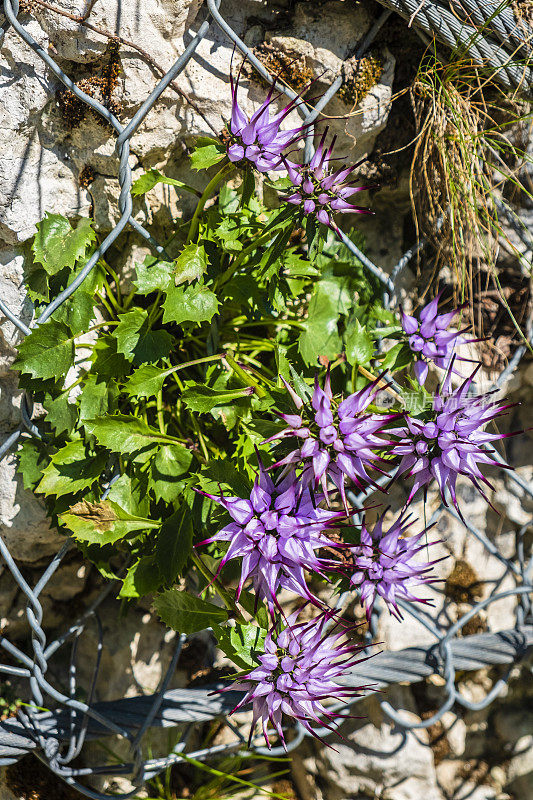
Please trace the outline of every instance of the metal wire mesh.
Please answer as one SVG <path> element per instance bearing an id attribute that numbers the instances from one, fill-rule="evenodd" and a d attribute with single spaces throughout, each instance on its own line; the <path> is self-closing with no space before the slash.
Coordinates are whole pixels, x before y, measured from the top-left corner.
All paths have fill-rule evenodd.
<path id="1" fill-rule="evenodd" d="M 1 673 L 28 680 L 31 700 L 37 708 L 55 704 L 54 712 L 27 708 L 13 718 L 0 722 L 0 765 L 9 765 L 33 750 L 55 773 L 86 796 L 99 799 L 107 796 L 80 783 L 89 776 L 128 776 L 136 787 L 181 759 L 195 724 L 220 717 L 234 734 L 234 741 L 186 753 L 189 758 L 203 759 L 242 748 L 248 736 L 226 718 L 239 693 L 212 693 L 212 687 L 167 691 L 186 637 L 179 636 L 172 658 L 158 691 L 151 696 L 92 703 L 103 643 L 98 608 L 113 588 L 110 582 L 78 620 L 49 642 L 45 634 L 40 596 L 73 544 L 67 540 L 33 587 L 28 584 L 0 536 L 0 553 L 14 580 L 27 599 L 26 616 L 31 634 L 31 649 L 28 654 L 1 635 L 0 645 L 20 666 L 0 664 Z M 399 602 L 403 612 L 415 618 L 435 638 L 433 646 L 382 653 L 353 669 L 345 680 L 356 685 L 373 683 L 376 690 L 396 682 L 417 682 L 437 673 L 445 678 L 445 701 L 432 717 L 416 723 L 405 719 L 385 700 L 380 701 L 384 713 L 403 730 L 429 727 L 456 703 L 470 710 L 485 707 L 497 696 L 508 677 L 510 669 L 533 643 L 533 627 L 530 622 L 533 560 L 526 561 L 524 537 L 533 517 L 517 531 L 514 557 L 504 557 L 483 531 L 441 504 L 430 521 L 449 513 L 501 563 L 502 572 L 489 597 L 472 605 L 469 611 L 447 628 L 407 602 Z M 103 104 L 83 92 L 18 21 L 18 0 L 3 0 L 4 17 L 0 17 L 0 45 L 9 26 L 36 52 L 63 85 L 113 127 L 119 159 L 120 219 L 67 289 L 54 298 L 32 326 L 44 323 L 79 286 L 128 225 L 147 241 L 159 255 L 165 250 L 132 216 L 131 171 L 128 161 L 131 139 L 164 90 L 185 67 L 212 24 L 218 25 L 259 73 L 272 84 L 273 78 L 220 14 L 220 0 L 206 0 L 207 16 L 186 48 L 125 127 Z M 386 7 L 353 55 L 361 59 L 394 9 L 449 45 L 468 44 L 473 58 L 492 66 L 505 87 L 531 89 L 533 73 L 526 63 L 530 53 L 526 36 L 508 9 L 478 0 L 450 4 L 455 12 L 427 0 L 380 0 Z M 517 597 L 514 629 L 457 638 L 465 624 L 488 605 L 509 596 Z M 130 757 L 120 764 L 74 766 L 87 740 L 115 734 L 129 742 Z M 86 703 L 77 699 L 76 669 L 76 643 L 89 622 L 97 624 L 99 642 L 92 685 L 86 688 Z M 501 664 L 507 668 L 484 699 L 475 703 L 462 695 L 456 685 L 457 671 Z M 396 285 L 403 269 L 425 245 L 422 240 L 405 253 L 388 275 L 342 234 L 343 241 L 382 283 L 386 305 L 394 305 Z M 143 752 L 143 738 L 149 727 L 172 727 L 180 725 L 183 731 L 179 742 L 166 757 L 146 759 Z M 73 643 L 68 695 L 58 690 L 46 676 L 50 659 L 69 643 Z M 32 419 L 31 397 L 23 398 L 20 425 L 0 446 L 0 459 L 13 449 L 22 435 L 41 436 Z M 343 77 L 337 77 L 312 109 L 299 99 L 297 108 L 306 123 L 312 123 L 341 86 Z M 501 386 L 517 366 L 527 347 L 519 346 L 495 385 Z M 32 330 L 0 300 L 0 312 L 26 336 Z M 289 738 L 289 750 L 296 747 L 307 733 L 298 724 Z M 507 474 L 532 499 L 533 488 L 517 474 Z M 532 238 L 518 226 L 529 260 L 533 253 Z M 505 202 L 500 210 L 516 228 L 516 216 Z M 313 152 L 313 130 L 310 126 L 305 157 Z M 369 638 L 375 635 L 379 611 L 373 613 Z M 510 577 L 514 587 L 500 592 L 500 585 Z M 281 84 L 279 88 L 292 99 L 295 93 Z M 514 58 L 517 53 L 523 61 L 519 66 Z M 254 739 L 256 750 L 263 751 Z"/>

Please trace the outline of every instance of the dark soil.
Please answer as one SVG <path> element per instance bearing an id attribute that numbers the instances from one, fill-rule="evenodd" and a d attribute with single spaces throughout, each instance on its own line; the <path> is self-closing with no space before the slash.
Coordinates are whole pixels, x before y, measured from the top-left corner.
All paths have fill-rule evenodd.
<path id="1" fill-rule="evenodd" d="M 48 768 L 32 755 L 27 755 L 15 764 L 8 767 L 6 771 L 6 784 L 19 800 L 80 800 L 80 795 L 78 791 L 70 787 L 51 772 Z"/>

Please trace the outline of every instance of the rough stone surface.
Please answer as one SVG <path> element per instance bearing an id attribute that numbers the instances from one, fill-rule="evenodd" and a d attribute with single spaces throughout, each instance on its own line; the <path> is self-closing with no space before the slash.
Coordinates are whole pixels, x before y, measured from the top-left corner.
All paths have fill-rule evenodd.
<path id="1" fill-rule="evenodd" d="M 95 699 L 100 701 L 152 693 L 156 691 L 173 654 L 176 641 L 176 633 L 156 623 L 158 617 L 142 607 L 132 607 L 121 617 L 120 624 L 115 624 L 120 612 L 120 602 L 110 597 L 98 608 L 103 625 L 104 645 L 96 689 Z M 92 674 L 97 641 L 97 629 L 95 625 L 88 624 L 79 642 L 78 649 L 79 677 L 80 685 L 89 685 Z M 169 688 L 184 686 L 186 681 L 186 673 L 178 669 L 173 675 Z"/>
<path id="2" fill-rule="evenodd" d="M 40 501 L 31 493 L 24 491 L 21 478 L 15 471 L 16 467 L 15 456 L 9 455 L 3 459 L 0 475 L 0 532 L 14 559 L 29 563 L 39 562 L 57 552 L 63 541 L 57 530 L 51 528 L 44 514 L 44 508 Z"/>
<path id="3" fill-rule="evenodd" d="M 527 800 L 533 795 L 533 734 L 530 733 L 519 738 L 515 745 L 514 752 L 509 765 L 507 789 L 512 792 L 516 800 Z"/>
<path id="4" fill-rule="evenodd" d="M 371 698 L 359 705 L 357 710 L 364 718 L 354 723 L 345 724 L 341 730 L 345 739 L 336 742 L 333 749 L 322 749 L 317 753 L 317 747 L 311 745 L 294 756 L 294 778 L 299 791 L 305 799 L 315 797 L 319 800 L 343 800 L 362 797 L 378 797 L 389 800 L 444 800 L 438 787 L 432 755 L 425 732 L 419 731 L 416 738 L 411 734 L 404 737 L 398 732 L 393 732 L 391 723 L 384 717 L 375 698 Z M 415 718 L 412 694 L 407 687 L 395 687 L 386 695 L 394 707 L 401 710 L 410 720 Z"/>

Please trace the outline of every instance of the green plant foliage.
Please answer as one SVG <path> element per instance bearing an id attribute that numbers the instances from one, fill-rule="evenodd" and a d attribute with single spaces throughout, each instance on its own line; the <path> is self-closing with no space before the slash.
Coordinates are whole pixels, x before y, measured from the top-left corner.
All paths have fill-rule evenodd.
<path id="1" fill-rule="evenodd" d="M 70 222 L 61 215 L 47 213 L 38 228 L 38 231 L 33 241 L 32 248 L 35 264 L 41 264 L 48 275 L 53 275 L 67 267 L 72 269 L 78 260 L 84 257 L 89 246 L 95 240 L 96 236 L 89 219 L 81 219 L 76 227 L 72 228 Z"/>
<path id="2" fill-rule="evenodd" d="M 167 625 L 182 633 L 187 634 L 202 630 L 213 625 L 219 624 L 228 618 L 227 612 L 223 609 L 188 593 L 177 589 L 170 589 L 160 594 L 154 603 L 155 608 L 162 621 Z"/>
<path id="3" fill-rule="evenodd" d="M 376 357 L 375 342 L 385 328 L 393 339 L 399 332 L 396 319 L 379 304 L 380 289 L 351 252 L 327 228 L 307 225 L 307 241 L 292 207 L 269 208 L 255 195 L 253 173 L 246 173 L 240 189 L 230 188 L 219 176 L 229 173 L 224 148 L 214 140 L 202 140 L 192 155 L 192 168 L 202 171 L 221 162 L 222 170 L 208 183 L 215 200 L 205 208 L 207 196 L 202 196 L 187 237 L 186 225 L 176 228 L 174 247 L 163 261 L 151 255 L 137 265 L 127 295 L 112 265 L 101 260 L 69 300 L 22 342 L 15 368 L 20 372 L 22 389 L 30 389 L 46 413 L 38 422 L 44 440 L 24 441 L 19 452 L 19 469 L 25 485 L 43 498 L 52 518 L 108 579 L 122 575 L 119 596 L 127 602 L 147 594 L 155 596 L 154 605 L 163 622 L 186 634 L 212 626 L 224 651 L 243 669 L 253 665 L 269 623 L 264 608 L 244 591 L 237 606 L 226 586 L 232 573 L 215 575 L 220 551 L 214 543 L 203 549 L 200 562 L 193 547 L 220 529 L 223 514 L 207 495 L 225 493 L 239 495 L 249 492 L 258 462 L 256 448 L 280 429 L 277 413 L 293 409 L 280 379 L 282 375 L 305 397 L 318 370 L 332 364 L 332 377 L 346 392 L 355 390 L 363 379 L 359 369 Z M 48 300 L 66 288 L 83 267 L 97 242 L 90 220 L 80 220 L 75 226 L 59 215 L 48 214 L 38 227 L 27 275 L 38 318 Z M 132 193 L 142 195 L 161 182 L 198 195 L 194 188 L 151 170 L 136 181 Z M 384 359 L 392 368 L 409 362 L 403 345 L 399 341 Z M 175 587 L 179 578 L 187 582 L 187 591 Z M 275 458 L 262 450 L 266 464 Z M 352 231 L 359 248 L 365 243 Z"/>

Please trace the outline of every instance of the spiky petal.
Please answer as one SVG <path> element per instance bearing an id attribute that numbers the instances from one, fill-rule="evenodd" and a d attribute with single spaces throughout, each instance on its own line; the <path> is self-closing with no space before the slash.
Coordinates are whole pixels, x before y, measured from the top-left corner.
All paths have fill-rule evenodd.
<path id="1" fill-rule="evenodd" d="M 326 128 L 315 153 L 308 165 L 300 165 L 285 159 L 285 164 L 294 189 L 285 198 L 286 202 L 300 207 L 302 214 L 307 216 L 314 215 L 318 221 L 336 230 L 334 219 L 336 214 L 355 213 L 372 213 L 366 208 L 355 205 L 348 200 L 353 195 L 369 188 L 362 186 L 353 186 L 349 177 L 359 164 L 348 167 L 344 165 L 336 169 L 331 165 L 333 148 L 337 137 L 334 137 L 330 145 L 326 147 L 327 130 Z"/>
<path id="2" fill-rule="evenodd" d="M 379 378 L 360 391 L 354 393 L 338 404 L 334 403 L 328 372 L 322 389 L 316 379 L 310 407 L 298 397 L 297 414 L 279 414 L 288 426 L 267 441 L 295 438 L 301 442 L 289 455 L 277 462 L 275 466 L 298 465 L 302 467 L 302 485 L 320 486 L 329 503 L 328 478 L 336 486 L 347 509 L 345 486 L 347 480 L 359 488 L 372 482 L 367 470 L 377 468 L 380 461 L 379 453 L 392 444 L 392 440 L 382 438 L 383 431 L 390 421 L 396 418 L 397 414 L 378 414 L 366 413 L 367 408 L 374 398 L 379 388 Z M 294 399 L 295 391 L 286 383 L 288 391 Z"/>
<path id="3" fill-rule="evenodd" d="M 418 586 L 432 582 L 437 579 L 430 574 L 434 562 L 422 562 L 416 556 L 427 547 L 427 541 L 422 541 L 427 533 L 425 529 L 417 535 L 408 537 L 408 530 L 413 520 L 403 512 L 387 531 L 383 531 L 384 515 L 379 518 L 371 531 L 366 524 L 366 520 L 362 523 L 360 544 L 350 547 L 353 562 L 350 568 L 350 584 L 357 588 L 369 620 L 377 595 L 382 598 L 393 615 L 401 619 L 401 614 L 397 604 L 398 599 L 411 601 L 428 602 L 414 594 L 412 590 Z"/>
<path id="4" fill-rule="evenodd" d="M 268 727 L 270 721 L 285 746 L 285 742 L 282 724 L 283 716 L 298 720 L 309 733 L 316 735 L 312 724 L 323 725 L 342 715 L 332 716 L 324 705 L 325 700 L 349 700 L 360 695 L 366 687 L 339 686 L 339 680 L 358 660 L 354 654 L 355 648 L 345 641 L 345 630 L 338 630 L 328 635 L 326 629 L 329 617 L 325 615 L 305 623 L 297 622 L 299 610 L 287 618 L 287 626 L 279 633 L 272 629 L 266 636 L 263 654 L 258 657 L 259 665 L 230 688 L 246 690 L 246 694 L 234 711 L 251 702 L 253 711 L 251 735 L 257 723 L 261 724 L 267 746 L 271 748 Z"/>
<path id="5" fill-rule="evenodd" d="M 295 101 L 291 101 L 285 108 L 271 117 L 270 112 L 275 99 L 273 87 L 269 92 L 265 100 L 249 119 L 238 103 L 238 83 L 231 78 L 232 112 L 228 126 L 229 140 L 227 146 L 228 159 L 233 162 L 247 161 L 260 172 L 283 169 L 282 153 L 289 145 L 293 145 L 302 135 L 305 128 L 301 127 L 287 130 L 281 130 L 281 124 L 294 107 Z"/>
<path id="6" fill-rule="evenodd" d="M 423 386 L 427 378 L 430 362 L 443 369 L 448 369 L 456 347 L 471 341 L 464 338 L 461 331 L 451 331 L 447 330 L 456 315 L 460 313 L 460 308 L 441 314 L 437 314 L 440 297 L 440 292 L 433 300 L 422 309 L 419 315 L 419 319 L 407 314 L 401 308 L 401 323 L 409 346 L 415 357 L 414 370 L 415 376 L 419 384 Z"/>
<path id="7" fill-rule="evenodd" d="M 220 564 L 220 569 L 230 560 L 241 559 L 241 575 L 237 592 L 238 599 L 245 583 L 251 579 L 258 600 L 265 599 L 270 611 L 274 614 L 279 590 L 283 588 L 318 605 L 318 600 L 312 596 L 307 586 L 305 575 L 308 570 L 324 576 L 324 569 L 331 567 L 331 562 L 317 556 L 318 549 L 339 547 L 324 532 L 327 526 L 344 516 L 343 512 L 335 512 L 318 507 L 323 495 L 313 494 L 296 479 L 294 472 L 290 472 L 280 483 L 275 484 L 261 464 L 258 475 L 249 498 L 206 495 L 229 511 L 232 522 L 201 544 L 217 541 L 228 542 L 229 546 Z"/>
<path id="8" fill-rule="evenodd" d="M 451 386 L 452 359 L 446 377 L 434 396 L 432 410 L 422 418 L 405 417 L 406 425 L 392 431 L 399 439 L 388 452 L 401 457 L 397 477 L 407 474 L 415 479 L 407 501 L 409 503 L 419 489 L 427 487 L 434 479 L 437 483 L 443 502 L 447 503 L 446 493 L 449 489 L 452 502 L 461 514 L 456 497 L 456 480 L 461 475 L 467 477 L 485 498 L 481 483 L 493 488 L 481 471 L 481 466 L 503 466 L 494 457 L 490 447 L 493 442 L 514 434 L 498 434 L 485 432 L 485 425 L 497 417 L 510 406 L 488 401 L 494 392 L 469 398 L 468 393 L 478 368 L 454 391 Z"/>

